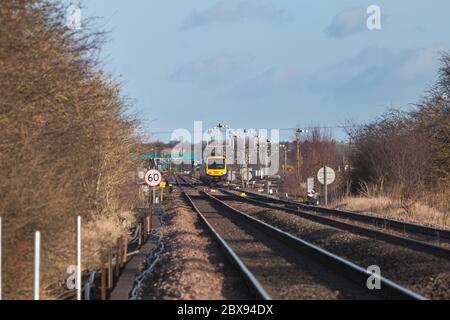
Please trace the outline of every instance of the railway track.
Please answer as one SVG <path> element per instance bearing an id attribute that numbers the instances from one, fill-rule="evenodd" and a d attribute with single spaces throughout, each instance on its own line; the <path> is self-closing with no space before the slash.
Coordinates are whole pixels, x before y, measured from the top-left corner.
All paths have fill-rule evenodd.
<path id="1" fill-rule="evenodd" d="M 250 193 L 252 197 L 241 197 L 237 194 L 228 190 L 221 189 L 221 192 L 232 197 L 237 200 L 258 205 L 270 209 L 277 210 L 281 210 L 308 220 L 328 226 L 353 233 L 362 236 L 379 240 L 396 245 L 398 245 L 420 252 L 433 255 L 440 258 L 450 260 L 450 250 L 444 247 L 434 244 L 435 239 L 428 239 L 428 241 L 419 240 L 403 235 L 391 232 L 387 229 L 375 228 L 365 224 L 356 223 L 351 219 L 334 218 L 328 215 L 318 214 L 319 210 L 324 208 L 316 208 L 316 211 L 310 211 L 302 209 L 301 205 L 296 206 L 291 202 L 287 202 L 283 200 Z M 288 206 L 280 206 L 279 203 L 286 204 Z M 309 209 L 315 207 L 305 206 Z M 409 234 L 413 232 L 411 230 Z M 424 227 L 430 229 L 432 228 Z"/>
<path id="2" fill-rule="evenodd" d="M 180 183 L 183 194 L 227 254 L 230 259 L 241 273 L 258 298 L 267 300 L 272 298 L 277 299 L 423 299 L 425 298 L 381 276 L 381 290 L 368 290 L 367 285 L 367 280 L 370 275 L 366 270 L 349 261 L 335 255 L 259 220 L 231 207 L 217 198 L 207 193 L 197 189 L 189 182 Z"/>
<path id="3" fill-rule="evenodd" d="M 245 191 L 252 196 L 263 200 L 264 201 L 282 205 L 295 209 L 309 211 L 324 215 L 333 216 L 378 226 L 389 229 L 397 230 L 401 232 L 419 235 L 422 235 L 433 238 L 437 241 L 446 240 L 450 243 L 450 230 L 448 229 L 426 226 L 415 223 L 412 223 L 374 215 L 334 209 L 307 205 L 292 201 L 282 199 L 249 191 Z"/>
<path id="4" fill-rule="evenodd" d="M 297 202 L 280 199 L 275 197 L 253 192 L 246 190 L 246 193 L 251 197 L 242 197 L 236 193 L 222 188 L 220 191 L 240 201 L 251 203 L 265 207 L 269 209 L 282 210 L 292 214 L 297 215 L 315 222 L 334 227 L 361 235 L 400 245 L 429 254 L 448 259 L 450 259 L 450 230 L 441 228 L 436 228 L 367 214 L 353 212 L 306 205 Z M 186 177 L 183 177 L 185 184 L 196 187 L 202 184 L 195 184 Z"/>

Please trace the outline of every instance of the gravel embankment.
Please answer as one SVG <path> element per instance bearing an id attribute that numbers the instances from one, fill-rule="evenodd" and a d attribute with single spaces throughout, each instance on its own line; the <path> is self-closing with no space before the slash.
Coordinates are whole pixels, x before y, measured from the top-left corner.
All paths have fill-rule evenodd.
<path id="1" fill-rule="evenodd" d="M 165 250 L 150 276 L 146 280 L 140 297 L 145 300 L 218 300 L 231 299 L 236 300 L 249 299 L 253 298 L 243 282 L 241 277 L 223 254 L 218 246 L 204 228 L 196 215 L 182 200 L 177 189 L 174 193 L 174 201 L 166 207 L 166 226 L 161 229 Z"/>
<path id="2" fill-rule="evenodd" d="M 433 299 L 450 299 L 450 261 L 387 243 L 352 234 L 335 228 L 322 225 L 280 210 L 269 209 L 256 205 L 229 199 L 225 201 L 230 205 L 259 219 L 277 227 L 349 260 L 363 267 L 378 265 L 382 271 L 382 275 L 420 294 Z"/>

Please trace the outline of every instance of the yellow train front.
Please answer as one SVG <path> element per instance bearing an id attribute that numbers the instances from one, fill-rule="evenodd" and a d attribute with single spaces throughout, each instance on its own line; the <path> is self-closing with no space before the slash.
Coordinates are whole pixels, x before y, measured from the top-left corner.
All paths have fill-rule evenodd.
<path id="1" fill-rule="evenodd" d="M 227 162 L 225 156 L 211 156 L 206 159 L 205 165 L 204 163 L 202 173 L 202 179 L 205 183 L 212 184 L 223 182 L 227 181 Z"/>

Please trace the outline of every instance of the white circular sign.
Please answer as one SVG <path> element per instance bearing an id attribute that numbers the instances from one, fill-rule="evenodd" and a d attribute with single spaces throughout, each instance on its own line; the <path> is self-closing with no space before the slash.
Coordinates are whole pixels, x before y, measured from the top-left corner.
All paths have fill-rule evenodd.
<path id="1" fill-rule="evenodd" d="M 148 186 L 153 187 L 159 186 L 162 180 L 162 174 L 157 170 L 152 169 L 145 174 L 145 182 Z"/>
<path id="2" fill-rule="evenodd" d="M 253 175 L 250 171 L 246 172 L 248 171 L 245 171 L 241 172 L 241 174 L 244 180 L 249 181 L 253 179 Z"/>
<path id="3" fill-rule="evenodd" d="M 334 170 L 332 168 L 328 167 L 326 167 L 326 184 L 329 185 L 333 183 L 336 179 L 336 175 Z M 325 169 L 323 168 L 321 168 L 318 173 L 317 176 L 318 179 L 321 184 L 324 185 L 325 183 Z"/>

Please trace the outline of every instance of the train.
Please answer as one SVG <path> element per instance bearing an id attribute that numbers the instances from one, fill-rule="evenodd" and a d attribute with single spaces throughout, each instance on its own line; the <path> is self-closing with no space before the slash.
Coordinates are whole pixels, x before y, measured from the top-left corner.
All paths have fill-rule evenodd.
<path id="1" fill-rule="evenodd" d="M 202 167 L 200 179 L 207 184 L 217 184 L 222 183 L 227 181 L 228 171 L 227 162 L 226 157 L 222 156 L 209 156 L 206 160 Z"/>

